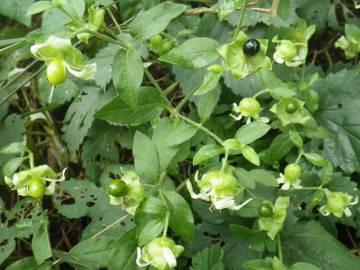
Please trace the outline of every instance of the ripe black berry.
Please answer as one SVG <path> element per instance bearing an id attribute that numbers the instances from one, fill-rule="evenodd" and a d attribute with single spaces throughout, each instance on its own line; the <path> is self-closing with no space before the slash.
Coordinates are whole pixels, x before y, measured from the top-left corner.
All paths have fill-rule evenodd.
<path id="1" fill-rule="evenodd" d="M 250 39 L 246 41 L 243 46 L 243 51 L 245 55 L 249 56 L 253 56 L 257 54 L 260 50 L 260 44 L 258 40 L 254 39 Z"/>

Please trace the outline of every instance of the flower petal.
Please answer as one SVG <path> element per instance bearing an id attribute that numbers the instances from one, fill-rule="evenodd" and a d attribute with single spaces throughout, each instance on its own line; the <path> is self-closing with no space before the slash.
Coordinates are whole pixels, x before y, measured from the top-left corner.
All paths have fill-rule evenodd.
<path id="1" fill-rule="evenodd" d="M 186 182 L 186 186 L 190 194 L 193 199 L 200 199 L 208 201 L 210 196 L 210 194 L 208 193 L 204 193 L 202 192 L 198 194 L 196 194 L 193 190 L 191 182 L 189 180 Z"/>
<path id="2" fill-rule="evenodd" d="M 149 265 L 151 263 L 147 262 L 143 262 L 142 259 L 142 252 L 140 247 L 137 247 L 137 253 L 136 264 L 140 267 L 145 267 Z"/>
<path id="3" fill-rule="evenodd" d="M 319 210 L 320 213 L 325 216 L 329 216 L 330 214 L 330 213 L 327 208 L 326 206 L 322 206 Z"/>
<path id="4" fill-rule="evenodd" d="M 219 210 L 229 208 L 231 208 L 235 206 L 235 202 L 233 198 L 231 197 L 227 197 L 217 200 L 213 201 L 213 204 L 215 208 Z"/>
<path id="5" fill-rule="evenodd" d="M 95 63 L 81 66 L 82 67 L 74 67 L 64 61 L 64 63 L 69 72 L 76 77 L 80 78 L 84 80 L 91 80 L 96 72 L 97 68 Z"/>
<path id="6" fill-rule="evenodd" d="M 163 247 L 162 250 L 163 255 L 165 260 L 168 264 L 170 268 L 176 267 L 177 265 L 176 257 L 174 255 L 170 248 L 166 247 Z"/>
<path id="7" fill-rule="evenodd" d="M 344 212 L 347 217 L 349 217 L 353 214 L 352 213 L 351 211 L 348 207 L 344 209 Z"/>

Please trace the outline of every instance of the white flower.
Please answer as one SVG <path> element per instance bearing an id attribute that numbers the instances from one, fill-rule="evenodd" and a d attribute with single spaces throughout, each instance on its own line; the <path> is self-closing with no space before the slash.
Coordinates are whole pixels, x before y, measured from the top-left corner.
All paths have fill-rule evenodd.
<path id="1" fill-rule="evenodd" d="M 281 189 L 283 190 L 287 190 L 292 187 L 297 188 L 302 188 L 301 183 L 301 179 L 297 179 L 294 181 L 293 182 L 288 179 L 286 179 L 284 174 L 282 173 L 280 173 L 278 179 L 277 177 L 277 182 L 278 184 L 282 184 Z"/>
<path id="2" fill-rule="evenodd" d="M 198 179 L 198 172 L 196 172 L 195 177 L 195 181 L 200 189 L 200 193 L 196 194 L 193 190 L 191 182 L 187 180 L 186 185 L 188 190 L 190 194 L 193 199 L 199 199 L 211 202 L 211 208 L 213 207 L 218 210 L 227 209 L 235 210 L 239 210 L 251 201 L 253 199 L 249 199 L 239 205 L 237 205 L 234 199 L 235 195 L 241 191 L 234 176 L 230 173 L 227 173 L 219 171 L 212 171 L 203 175 L 201 180 Z"/>
<path id="3" fill-rule="evenodd" d="M 340 192 L 332 192 L 327 189 L 324 189 L 327 199 L 327 204 L 319 208 L 320 213 L 324 215 L 325 216 L 332 214 L 340 219 L 344 213 L 349 218 L 352 214 L 350 207 L 354 205 L 358 204 L 358 196 L 352 196 L 346 193 Z"/>
<path id="4" fill-rule="evenodd" d="M 284 170 L 284 174 L 280 173 L 280 175 L 277 179 L 278 184 L 282 184 L 281 189 L 286 190 L 287 190 L 291 187 L 297 188 L 301 188 L 302 186 L 300 185 L 301 181 L 300 177 L 301 175 L 301 167 L 296 163 L 291 163 L 286 166 Z"/>
<path id="5" fill-rule="evenodd" d="M 181 245 L 176 245 L 174 241 L 167 237 L 159 237 L 154 239 L 143 247 L 142 250 L 139 246 L 137 249 L 137 255 L 136 264 L 140 267 L 145 267 L 151 265 L 159 270 L 163 270 L 176 267 L 177 266 L 177 262 L 176 258 L 180 256 L 184 249 Z"/>
<path id="6" fill-rule="evenodd" d="M 96 63 L 86 64 L 80 51 L 73 47 L 70 39 L 65 39 L 53 36 L 51 36 L 43 43 L 33 45 L 30 49 L 35 58 L 43 61 L 48 62 L 56 58 L 62 59 L 65 66 L 68 71 L 74 76 L 84 80 L 88 80 L 92 79 L 96 71 Z"/>

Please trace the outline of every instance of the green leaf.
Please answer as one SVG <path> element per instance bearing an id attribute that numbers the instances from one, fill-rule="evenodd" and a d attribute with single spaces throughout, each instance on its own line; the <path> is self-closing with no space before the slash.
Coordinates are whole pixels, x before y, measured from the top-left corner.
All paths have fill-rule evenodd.
<path id="1" fill-rule="evenodd" d="M 197 133 L 197 128 L 189 124 L 184 121 L 179 119 L 173 120 L 175 119 L 164 119 L 159 123 L 157 124 L 153 134 L 153 140 L 158 141 L 167 146 L 179 145 L 187 141 L 193 137 Z"/>
<path id="2" fill-rule="evenodd" d="M 360 120 L 357 115 L 360 110 L 360 105 L 358 101 L 360 98 L 360 78 L 355 71 L 343 70 L 335 74 L 331 73 L 324 79 L 319 80 L 311 86 L 319 93 L 320 99 L 319 109 L 316 114 L 315 118 L 319 125 L 326 128 L 330 131 L 330 135 L 324 139 L 324 151 L 326 158 L 332 162 L 335 167 L 339 166 L 343 170 L 348 173 L 351 173 L 358 169 L 360 165 Z"/>
<path id="3" fill-rule="evenodd" d="M 289 131 L 289 136 L 292 142 L 297 148 L 302 149 L 303 149 L 303 141 L 301 137 L 298 132 L 294 131 Z"/>
<path id="4" fill-rule="evenodd" d="M 30 270 L 51 270 L 51 266 L 50 262 L 45 262 L 40 265 L 38 265 L 33 257 L 25 257 L 23 258 L 18 260 L 14 262 L 5 269 L 8 270 L 25 270 L 23 269 Z"/>
<path id="5" fill-rule="evenodd" d="M 136 265 L 136 251 L 137 247 L 136 234 L 136 230 L 134 229 L 129 231 L 114 244 L 114 250 L 113 255 L 109 262 L 109 270 L 119 270 L 117 269 L 126 270 L 134 270 L 138 269 Z"/>
<path id="6" fill-rule="evenodd" d="M 264 160 L 267 162 L 271 163 L 271 164 L 277 161 L 282 159 L 284 157 L 289 153 L 293 146 L 293 144 L 291 140 L 287 134 L 280 134 L 273 140 L 269 148 L 265 151 L 265 155 Z"/>
<path id="7" fill-rule="evenodd" d="M 6 176 L 11 177 L 16 171 L 18 169 L 25 159 L 26 158 L 18 157 L 16 158 L 10 159 L 3 167 L 3 174 Z"/>
<path id="8" fill-rule="evenodd" d="M 23 140 L 23 134 L 25 131 L 25 121 L 20 115 L 12 114 L 8 116 L 0 123 L 0 147 L 3 147 L 10 144 L 10 143 L 18 141 L 18 142 Z M 11 159 L 11 156 L 0 155 L 0 164 L 4 164 L 9 160 Z"/>
<path id="9" fill-rule="evenodd" d="M 272 172 L 262 169 L 255 169 L 250 171 L 251 177 L 257 182 L 260 184 L 267 186 L 276 187 L 278 187 L 278 184 L 276 178 Z"/>
<path id="10" fill-rule="evenodd" d="M 213 62 L 218 58 L 218 54 L 216 50 L 219 45 L 217 41 L 209 38 L 200 38 L 196 37 L 185 41 L 184 43 L 168 52 L 167 54 L 161 56 L 159 60 L 172 64 L 191 69 L 200 68 L 207 66 Z"/>
<path id="11" fill-rule="evenodd" d="M 28 27 L 32 26 L 31 25 L 31 17 L 27 16 L 26 13 L 28 9 L 34 2 L 34 0 L 24 0 L 20 1 L 8 0 L 2 0 L 0 6 L 0 15 L 2 15 L 9 18 L 19 22 L 23 24 Z"/>
<path id="12" fill-rule="evenodd" d="M 106 267 L 108 262 L 112 256 L 113 242 L 114 242 L 113 238 L 105 236 L 99 236 L 95 238 L 90 238 L 82 241 L 75 245 L 69 252 L 69 254 L 78 260 L 87 262 L 91 267 L 96 268 Z"/>
<path id="13" fill-rule="evenodd" d="M 49 1 L 39 1 L 34 3 L 28 8 L 27 13 L 26 15 L 29 16 L 43 12 L 49 9 L 54 7 L 54 5 Z"/>
<path id="14" fill-rule="evenodd" d="M 222 75 L 221 74 L 217 74 L 210 72 L 208 72 L 205 76 L 203 81 L 202 84 L 197 87 L 197 89 L 194 94 L 196 96 L 198 96 L 206 94 L 215 89 L 216 85 L 217 86 Z"/>
<path id="15" fill-rule="evenodd" d="M 260 259 L 256 260 L 252 260 L 244 262 L 242 266 L 244 270 L 273 270 L 271 259 L 268 258 L 264 260 Z"/>
<path id="16" fill-rule="evenodd" d="M 49 238 L 47 226 L 48 225 L 46 220 L 44 220 L 44 222 L 38 229 L 35 233 L 32 240 L 32 250 L 37 264 L 42 264 L 46 259 L 51 257 L 52 256 L 52 252 L 49 240 Z"/>
<path id="17" fill-rule="evenodd" d="M 269 88 L 269 92 L 275 99 L 279 99 L 283 97 L 292 97 L 297 93 L 294 91 L 289 89 L 289 88 L 282 86 L 278 87 L 277 87 L 270 89 Z"/>
<path id="18" fill-rule="evenodd" d="M 307 160 L 314 165 L 320 167 L 324 167 L 328 165 L 328 161 L 325 160 L 320 154 L 314 153 L 305 153 L 304 155 Z"/>
<path id="19" fill-rule="evenodd" d="M 143 246 L 148 242 L 157 237 L 163 230 L 165 226 L 165 222 L 167 210 L 166 206 L 163 201 L 155 197 L 146 197 L 138 207 L 135 214 L 134 218 L 137 228 L 138 240 L 139 246 Z"/>
<path id="20" fill-rule="evenodd" d="M 87 93 L 78 97 L 70 106 L 65 116 L 64 123 L 68 124 L 62 129 L 65 131 L 63 137 L 71 153 L 77 151 L 83 141 L 89 130 L 94 120 L 93 116 L 95 112 L 103 106 L 110 99 L 112 95 L 111 91 L 109 91 L 104 94 L 100 89 L 96 88 L 90 88 Z"/>
<path id="21" fill-rule="evenodd" d="M 211 115 L 219 102 L 221 91 L 220 87 L 216 87 L 216 88 L 209 92 L 200 96 L 195 98 L 195 100 L 197 107 L 197 111 L 202 122 L 203 123 L 207 120 L 208 120 Z"/>
<path id="22" fill-rule="evenodd" d="M 71 0 L 58 0 L 58 1 L 64 10 L 68 13 L 74 17 L 81 20 L 85 12 L 86 5 L 84 0 L 75 0 L 77 1 Z"/>
<path id="23" fill-rule="evenodd" d="M 116 56 L 119 49 L 119 46 L 115 44 L 109 44 L 109 45 L 99 50 L 96 54 L 91 63 L 96 63 L 97 67 L 96 74 L 95 72 L 94 78 L 95 82 L 99 87 L 103 88 L 111 81 L 112 75 L 112 69 L 115 56 Z"/>
<path id="24" fill-rule="evenodd" d="M 277 14 L 281 19 L 286 20 L 289 18 L 291 10 L 291 4 L 290 0 L 282 0 L 279 5 L 278 7 Z"/>
<path id="25" fill-rule="evenodd" d="M 243 144 L 249 144 L 264 136 L 271 128 L 270 126 L 264 123 L 258 122 L 252 122 L 241 127 L 236 133 L 235 137 Z"/>
<path id="26" fill-rule="evenodd" d="M 240 154 L 242 151 L 244 147 L 239 141 L 240 140 L 234 139 L 228 139 L 222 143 L 224 144 L 223 145 L 226 150 L 230 152 L 230 154 Z"/>
<path id="27" fill-rule="evenodd" d="M 91 222 L 82 233 L 82 238 L 87 238 L 92 236 L 104 228 L 110 225 L 122 217 L 121 225 L 113 226 L 111 230 L 104 232 L 103 235 L 111 235 L 116 238 L 120 237 L 129 229 L 133 228 L 133 223 L 130 219 L 130 217 L 123 219 L 123 218 L 127 213 L 120 206 L 113 206 L 109 204 L 109 195 L 104 187 L 99 187 L 87 179 L 75 180 L 75 178 L 59 183 L 59 188 L 63 193 L 58 194 L 55 199 L 55 207 L 60 214 L 70 219 L 76 219 L 87 216 L 91 218 Z"/>
<path id="28" fill-rule="evenodd" d="M 2 265 L 5 260 L 12 254 L 15 249 L 16 245 L 16 241 L 14 239 L 10 239 L 6 241 L 0 245 L 0 265 Z"/>
<path id="29" fill-rule="evenodd" d="M 257 166 L 261 165 L 260 164 L 260 160 L 258 155 L 252 147 L 245 145 L 244 145 L 242 149 L 242 154 L 248 161 Z"/>
<path id="30" fill-rule="evenodd" d="M 290 270 L 321 270 L 321 269 L 311 264 L 299 262 L 300 263 L 296 263 L 290 267 Z"/>
<path id="31" fill-rule="evenodd" d="M 135 134 L 133 146 L 133 153 L 134 159 L 135 169 L 139 176 L 144 179 L 151 183 L 155 183 L 158 182 L 160 175 L 160 165 L 158 153 L 155 144 L 149 137 L 138 131 Z"/>
<path id="32" fill-rule="evenodd" d="M 193 165 L 197 165 L 207 160 L 223 153 L 224 153 L 224 148 L 215 144 L 208 144 L 210 145 L 205 145 L 200 148 L 196 153 L 194 156 L 193 161 Z"/>
<path id="33" fill-rule="evenodd" d="M 177 193 L 173 191 L 165 191 L 164 194 L 167 204 L 168 208 L 170 211 L 170 218 L 169 225 L 174 232 L 186 241 L 190 242 L 194 239 L 195 231 L 194 218 L 190 207 L 186 201 L 182 196 Z"/>
<path id="34" fill-rule="evenodd" d="M 223 256 L 223 251 L 219 246 L 215 245 L 211 245 L 198 252 L 192 259 L 192 266 L 189 270 L 224 270 L 224 266 L 222 262 Z"/>
<path id="35" fill-rule="evenodd" d="M 129 24 L 130 32 L 137 40 L 143 40 L 148 39 L 157 34 L 165 30 L 168 25 L 170 21 L 177 17 L 181 14 L 186 10 L 186 5 L 178 4 L 170 2 L 165 2 L 150 9 L 144 12 L 139 13 L 133 21 Z"/>
<path id="36" fill-rule="evenodd" d="M 197 128 L 193 126 L 188 124 L 182 120 L 178 119 L 170 119 L 163 119 L 155 126 L 152 139 L 155 144 L 158 153 L 160 166 L 160 174 L 164 172 L 180 149 L 181 145 L 192 138 L 197 132 Z"/>
<path id="37" fill-rule="evenodd" d="M 114 59 L 113 67 L 112 72 L 112 76 L 115 87 L 119 93 L 120 98 L 127 104 L 131 107 L 135 107 L 138 102 L 138 89 L 141 85 L 143 79 L 144 71 L 142 60 L 140 55 L 136 49 L 131 48 L 127 50 L 120 49 L 117 53 Z"/>
<path id="38" fill-rule="evenodd" d="M 233 170 L 235 177 L 236 175 L 237 181 L 243 186 L 247 188 L 254 189 L 255 189 L 256 185 L 256 180 L 258 179 L 254 179 L 250 173 L 246 170 L 242 168 L 236 168 Z"/>
<path id="39" fill-rule="evenodd" d="M 157 117 L 163 110 L 163 105 L 162 98 L 154 88 L 144 87 L 139 89 L 139 97 L 137 106 L 133 108 L 126 104 L 120 97 L 116 97 L 98 111 L 95 115 L 95 117 L 101 119 L 106 120 L 112 123 L 127 125 L 139 125 L 143 123 L 147 122 Z"/>
<path id="40" fill-rule="evenodd" d="M 356 256 L 352 253 L 344 246 L 332 235 L 325 230 L 318 222 L 314 221 L 303 223 L 299 223 L 293 226 L 289 227 L 282 237 L 284 257 L 285 257 L 288 263 L 304 262 L 313 264 L 321 269 L 332 270 L 360 270 L 360 258 Z"/>
<path id="41" fill-rule="evenodd" d="M 1 148 L 0 153 L 1 154 L 19 154 L 25 151 L 26 149 L 26 145 L 22 142 L 14 142 L 10 144 L 5 146 L 6 147 Z"/>

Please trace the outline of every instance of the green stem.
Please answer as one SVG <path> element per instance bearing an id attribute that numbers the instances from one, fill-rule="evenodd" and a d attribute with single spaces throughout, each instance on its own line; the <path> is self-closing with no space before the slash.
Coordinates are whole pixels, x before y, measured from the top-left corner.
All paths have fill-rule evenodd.
<path id="1" fill-rule="evenodd" d="M 20 72 L 18 73 L 8 81 L 7 82 L 2 88 L 6 88 L 7 87 L 11 84 L 19 79 L 22 74 L 27 71 L 35 64 L 40 61 L 37 60 L 35 60 L 32 62 L 27 66 Z"/>
<path id="2" fill-rule="evenodd" d="M 173 83 L 165 89 L 163 90 L 163 94 L 166 96 L 174 90 L 179 85 L 177 84 L 179 83 L 175 82 Z"/>
<path id="3" fill-rule="evenodd" d="M 174 109 L 171 103 L 164 94 L 160 86 L 150 72 L 146 69 L 144 69 L 145 74 L 146 76 L 152 83 L 161 96 L 166 105 L 164 106 L 169 113 L 178 118 L 182 119 L 186 122 L 196 127 L 206 133 L 221 145 L 223 144 L 223 140 L 220 138 L 214 133 L 205 127 L 201 124 L 194 121 L 185 116 L 182 115 Z"/>
<path id="4" fill-rule="evenodd" d="M 253 96 L 253 98 L 256 98 L 261 95 L 267 93 L 271 91 L 269 89 L 265 89 L 265 90 L 260 91 Z"/>
<path id="5" fill-rule="evenodd" d="M 308 191 L 315 190 L 322 190 L 322 187 L 302 187 L 300 188 L 291 188 L 287 191 L 297 191 L 310 190 Z"/>
<path id="6" fill-rule="evenodd" d="M 186 181 L 184 181 L 180 183 L 176 188 L 176 192 L 178 192 L 182 190 L 186 185 Z"/>
<path id="7" fill-rule="evenodd" d="M 96 238 L 110 229 L 117 224 L 121 223 L 124 220 L 128 217 L 129 217 L 129 214 L 126 215 L 118 219 L 114 222 L 98 232 L 99 233 L 94 234 L 91 238 L 91 239 L 95 239 Z"/>
<path id="8" fill-rule="evenodd" d="M 229 155 L 229 151 L 227 149 L 225 152 L 225 155 L 222 161 L 221 173 L 222 172 L 223 172 L 226 166 Z"/>
<path id="9" fill-rule="evenodd" d="M 244 6 L 241 13 L 240 17 L 239 22 L 234 33 L 234 38 L 236 38 L 240 30 L 244 17 L 247 6 L 248 0 L 245 0 L 244 2 Z"/>
<path id="10" fill-rule="evenodd" d="M 298 163 L 303 155 L 305 153 L 302 151 L 300 151 L 296 160 L 295 163 Z"/>
<path id="11" fill-rule="evenodd" d="M 329 62 L 329 66 L 332 67 L 333 66 L 333 62 L 327 48 L 324 50 L 324 52 L 326 57 L 328 62 Z"/>
<path id="12" fill-rule="evenodd" d="M 45 65 L 42 66 L 42 67 L 31 75 L 23 82 L 17 87 L 12 91 L 0 102 L 0 106 L 6 102 L 9 99 L 20 89 L 26 84 L 30 81 L 36 76 L 43 70 L 45 69 Z"/>
<path id="13" fill-rule="evenodd" d="M 283 257 L 282 246 L 280 236 L 280 235 L 279 233 L 277 238 L 278 250 L 278 254 L 280 262 L 283 264 Z"/>
<path id="14" fill-rule="evenodd" d="M 118 38 L 117 40 L 111 38 L 98 32 L 87 29 L 85 31 L 89 33 L 90 34 L 94 35 L 94 36 L 99 38 L 100 39 L 113 43 L 117 44 L 121 46 L 126 49 L 130 49 L 132 45 L 127 42 Z"/>
<path id="15" fill-rule="evenodd" d="M 198 86 L 194 88 L 190 91 L 190 92 L 185 95 L 185 96 L 177 106 L 175 109 L 179 113 L 182 108 L 192 96 L 199 88 L 199 86 Z"/>
<path id="16" fill-rule="evenodd" d="M 165 94 L 162 90 L 160 86 L 156 80 L 153 76 L 146 67 L 144 70 L 144 72 L 146 77 L 148 78 L 155 88 L 159 93 L 163 100 L 166 104 L 166 108 L 169 112 L 173 114 L 174 109 L 171 103 L 167 98 Z"/>
<path id="17" fill-rule="evenodd" d="M 113 22 L 116 26 L 120 34 L 121 33 L 122 33 L 121 27 L 120 26 L 114 15 L 111 10 L 111 8 L 107 7 L 105 7 L 106 10 L 111 18 Z"/>
<path id="18" fill-rule="evenodd" d="M 169 223 L 170 213 L 168 210 L 166 213 L 165 224 L 162 237 L 165 238 L 167 234 Z"/>
<path id="19" fill-rule="evenodd" d="M 28 149 L 29 157 L 29 164 L 31 169 L 35 168 L 34 157 L 33 153 L 29 150 Z"/>
<path id="20" fill-rule="evenodd" d="M 173 113 L 175 112 L 169 112 L 174 114 L 174 116 L 175 116 L 180 118 L 192 125 L 196 127 L 204 132 L 214 139 L 215 141 L 221 145 L 223 145 L 223 140 L 220 138 L 214 133 L 205 127 L 201 124 L 194 121 L 189 118 L 186 117 L 180 114 L 175 114 Z"/>

